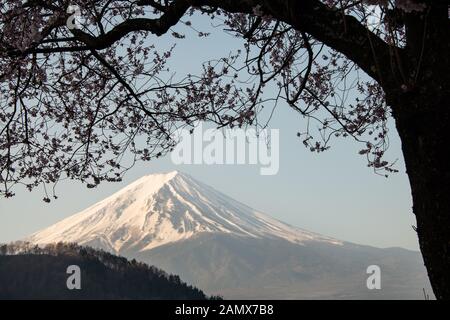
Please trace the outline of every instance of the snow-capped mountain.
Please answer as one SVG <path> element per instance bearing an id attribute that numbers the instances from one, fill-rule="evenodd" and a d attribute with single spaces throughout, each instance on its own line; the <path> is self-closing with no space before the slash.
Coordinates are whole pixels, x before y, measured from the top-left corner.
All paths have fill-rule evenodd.
<path id="1" fill-rule="evenodd" d="M 97 242 L 97 246 L 116 252 L 132 247 L 144 251 L 166 244 L 187 239 L 200 234 L 226 234 L 245 237 L 258 238 L 264 237 L 285 239 L 290 242 L 301 244 L 306 241 L 319 241 L 339 245 L 340 241 L 287 225 L 236 201 L 183 173 L 176 171 L 165 174 L 156 174 L 143 177 L 116 193 L 91 207 L 31 236 L 29 241 L 40 244 L 61 241 L 83 243 Z"/>
<path id="2" fill-rule="evenodd" d="M 182 279 L 200 288 L 209 294 L 217 294 L 229 298 L 253 299 L 258 298 L 296 299 L 307 298 L 335 299 L 368 298 L 422 299 L 424 287 L 427 293 L 431 291 L 420 253 L 398 248 L 380 249 L 341 241 L 288 225 L 253 209 L 229 197 L 183 173 L 174 171 L 166 174 L 156 174 L 143 177 L 111 196 L 83 211 L 32 235 L 26 240 L 38 244 L 58 242 L 75 242 L 105 250 L 154 265 L 170 273 L 180 275 Z M 366 270 L 369 265 L 379 265 L 382 273 L 382 290 L 368 290 L 366 285 L 367 275 Z"/>

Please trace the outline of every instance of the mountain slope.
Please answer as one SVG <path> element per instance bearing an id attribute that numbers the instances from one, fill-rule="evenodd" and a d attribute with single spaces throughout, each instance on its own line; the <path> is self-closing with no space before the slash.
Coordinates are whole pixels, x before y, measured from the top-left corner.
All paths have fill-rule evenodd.
<path id="1" fill-rule="evenodd" d="M 423 290 L 432 294 L 420 253 L 398 248 L 382 249 L 348 243 L 338 246 L 320 242 L 311 242 L 306 245 L 298 245 L 281 239 L 247 238 L 215 234 L 204 234 L 188 240 L 169 244 L 150 250 L 139 252 L 123 252 L 127 256 L 152 263 L 163 269 L 179 275 L 189 283 L 201 288 L 210 294 L 239 299 L 420 299 L 424 298 Z M 381 270 L 381 290 L 368 290 L 366 286 L 367 275 L 366 270 L 369 265 L 378 265 Z"/>
<path id="2" fill-rule="evenodd" d="M 155 265 L 169 272 L 178 274 L 185 280 L 205 290 L 209 294 L 223 295 L 227 298 L 300 298 L 423 298 L 423 288 L 431 292 L 420 253 L 401 249 L 381 249 L 347 243 L 285 224 L 251 208 L 182 173 L 172 172 L 143 177 L 115 194 L 87 209 L 31 236 L 28 241 L 40 244 L 62 241 L 75 242 L 103 249 Z M 382 271 L 382 290 L 368 290 L 366 286 L 366 267 L 378 264 Z"/>
<path id="3" fill-rule="evenodd" d="M 170 173 L 145 176 L 111 196 L 89 208 L 31 236 L 28 241 L 36 243 L 47 243 L 63 241 L 94 244 L 110 251 L 118 252 L 132 248 L 140 251 L 154 248 L 169 243 L 187 239 L 199 234 L 209 233 L 226 234 L 254 238 L 268 237 L 273 238 L 281 238 L 294 243 L 301 243 L 307 241 L 319 241 L 340 245 L 340 241 L 299 229 L 280 222 L 250 208 L 241 203 L 230 198 L 208 186 L 195 180 L 189 176 L 175 171 Z"/>

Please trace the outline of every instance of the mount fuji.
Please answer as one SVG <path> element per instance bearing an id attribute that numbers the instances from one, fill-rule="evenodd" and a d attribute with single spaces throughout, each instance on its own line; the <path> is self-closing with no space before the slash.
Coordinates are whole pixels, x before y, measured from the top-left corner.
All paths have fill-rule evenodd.
<path id="1" fill-rule="evenodd" d="M 372 299 L 423 299 L 423 292 L 432 293 L 420 253 L 398 248 L 381 249 L 349 243 L 291 226 L 253 209 L 231 198 L 183 173 L 174 172 L 144 176 L 113 195 L 82 211 L 30 236 L 26 241 L 38 244 L 61 242 L 73 242 L 83 245 L 87 245 L 148 263 L 180 276 L 184 280 L 202 289 L 209 294 L 217 294 L 229 298 L 245 299 L 262 298 L 299 299 L 304 298 L 343 299 L 367 298 Z M 377 265 L 381 268 L 382 286 L 380 290 L 369 290 L 366 285 L 367 269 L 369 265 Z"/>

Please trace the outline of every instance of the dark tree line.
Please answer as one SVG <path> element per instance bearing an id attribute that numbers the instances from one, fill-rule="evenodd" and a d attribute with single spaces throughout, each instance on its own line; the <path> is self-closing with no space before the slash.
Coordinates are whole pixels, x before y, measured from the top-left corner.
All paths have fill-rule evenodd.
<path id="1" fill-rule="evenodd" d="M 179 276 L 168 274 L 158 268 L 141 263 L 134 260 L 129 261 L 125 258 L 113 255 L 104 251 L 72 244 L 57 243 L 41 247 L 22 242 L 8 245 L 0 245 L 0 299 L 197 299 L 204 299 L 208 298 L 202 291 L 181 281 Z M 81 270 L 81 290 L 68 290 L 66 283 L 69 276 L 66 272 L 69 265 L 78 265 Z"/>

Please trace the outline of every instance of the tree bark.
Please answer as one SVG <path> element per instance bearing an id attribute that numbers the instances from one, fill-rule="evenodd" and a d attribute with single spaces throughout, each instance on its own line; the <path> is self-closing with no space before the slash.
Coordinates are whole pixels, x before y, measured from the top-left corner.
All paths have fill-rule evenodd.
<path id="1" fill-rule="evenodd" d="M 448 31 L 450 24 L 448 17 L 447 4 L 437 2 L 424 14 L 410 14 L 406 22 L 407 39 L 405 69 L 409 71 L 406 84 L 396 89 L 386 88 L 387 102 L 392 108 L 398 132 L 402 142 L 403 154 L 410 183 L 413 202 L 413 211 L 416 217 L 419 242 L 425 265 L 436 298 L 450 300 L 450 152 L 449 148 L 450 136 L 450 73 L 450 39 Z"/>
<path id="2" fill-rule="evenodd" d="M 394 114 L 398 131 L 401 138 L 403 153 L 410 182 L 413 202 L 413 211 L 416 217 L 419 242 L 424 261 L 433 290 L 437 299 L 450 299 L 450 154 L 449 146 L 450 136 L 450 111 L 448 107 L 450 96 L 448 92 L 438 92 L 431 87 L 428 91 L 437 95 L 432 98 L 425 99 L 413 94 L 397 106 L 403 111 Z"/>

